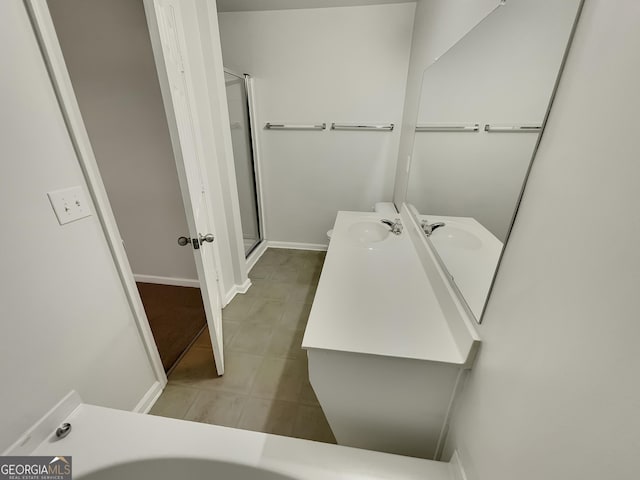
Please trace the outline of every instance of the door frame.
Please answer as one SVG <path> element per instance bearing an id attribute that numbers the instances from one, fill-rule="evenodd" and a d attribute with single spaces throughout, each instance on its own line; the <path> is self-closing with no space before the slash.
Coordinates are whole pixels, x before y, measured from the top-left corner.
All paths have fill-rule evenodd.
<path id="1" fill-rule="evenodd" d="M 73 88 L 46 0 L 24 0 L 41 51 L 80 166 L 116 268 L 150 365 L 160 388 L 147 399 L 146 395 L 136 409 L 144 412 L 149 410 L 166 385 L 167 377 L 148 320 L 123 243 L 106 191 Z"/>
<path id="2" fill-rule="evenodd" d="M 101 226 L 119 276 L 151 368 L 157 379 L 156 390 L 149 392 L 136 408 L 136 411 L 148 411 L 167 383 L 167 378 L 149 324 L 106 192 L 81 114 L 46 0 L 22 0 L 28 14 L 65 122 Z M 217 160 L 223 165 L 215 175 L 219 175 L 217 188 L 222 190 L 222 205 L 231 211 L 222 213 L 222 217 L 213 219 L 213 229 L 228 231 L 230 237 L 224 255 L 230 258 L 223 269 L 218 256 L 218 277 L 226 280 L 218 283 L 223 307 L 238 293 L 245 293 L 251 285 L 247 272 L 249 264 L 244 258 L 237 196 L 232 196 L 235 189 L 235 173 L 231 150 L 231 140 L 228 122 L 219 117 L 226 103 L 221 52 L 214 51 L 215 62 L 220 64 L 220 78 L 214 78 L 214 91 L 219 97 L 211 100 L 210 108 L 220 126 L 219 139 L 223 151 Z M 150 6 L 153 6 L 153 0 L 143 0 L 155 62 L 159 39 L 154 29 L 154 22 L 149 21 Z M 205 7 L 208 22 L 216 15 L 215 6 L 206 1 Z M 208 34 L 217 35 L 217 18 Z M 163 79 L 159 73 L 160 88 L 164 96 Z M 234 186 L 228 193 L 222 187 L 226 184 Z M 219 47 L 219 39 L 212 38 L 214 45 Z"/>

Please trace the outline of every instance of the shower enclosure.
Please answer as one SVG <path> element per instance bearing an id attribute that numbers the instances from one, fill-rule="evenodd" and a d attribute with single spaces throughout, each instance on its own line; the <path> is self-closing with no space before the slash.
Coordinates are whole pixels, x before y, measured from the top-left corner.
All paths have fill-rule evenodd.
<path id="1" fill-rule="evenodd" d="M 229 114 L 235 169 L 245 253 L 247 257 L 263 239 L 260 212 L 260 204 L 254 150 L 253 136 L 251 126 L 251 114 L 249 98 L 250 93 L 250 76 L 237 74 L 225 68 L 225 80 Z"/>

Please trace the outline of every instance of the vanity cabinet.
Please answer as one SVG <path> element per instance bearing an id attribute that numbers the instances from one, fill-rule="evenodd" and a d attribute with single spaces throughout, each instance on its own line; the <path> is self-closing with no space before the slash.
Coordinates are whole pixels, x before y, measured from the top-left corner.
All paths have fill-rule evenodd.
<path id="1" fill-rule="evenodd" d="M 378 213 L 339 212 L 302 344 L 308 355 L 310 381 L 339 444 L 362 448 L 425 458 L 435 458 L 444 439 L 449 409 L 461 374 L 471 365 L 479 340 L 470 320 L 464 318 L 464 311 L 455 306 L 436 262 L 419 256 L 413 242 L 421 240 L 411 219 L 406 213 L 402 215 L 403 231 L 397 236 L 379 221 L 384 218 Z"/>

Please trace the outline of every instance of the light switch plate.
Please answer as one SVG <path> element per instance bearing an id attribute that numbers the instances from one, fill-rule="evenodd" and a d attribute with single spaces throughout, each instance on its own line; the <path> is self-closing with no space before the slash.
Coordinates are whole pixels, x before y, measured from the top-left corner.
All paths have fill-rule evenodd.
<path id="1" fill-rule="evenodd" d="M 90 208 L 82 187 L 78 186 L 70 188 L 49 192 L 47 194 L 60 224 L 60 226 L 91 215 Z"/>

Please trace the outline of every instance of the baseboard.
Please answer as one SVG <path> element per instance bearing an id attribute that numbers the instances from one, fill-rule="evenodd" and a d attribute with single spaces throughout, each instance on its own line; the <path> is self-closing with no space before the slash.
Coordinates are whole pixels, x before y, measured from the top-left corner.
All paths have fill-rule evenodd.
<path id="1" fill-rule="evenodd" d="M 134 278 L 136 282 L 166 285 L 188 287 L 199 288 L 200 286 L 199 280 L 195 279 L 188 279 L 171 277 L 167 277 L 148 275 L 134 274 Z"/>
<path id="2" fill-rule="evenodd" d="M 243 294 L 247 292 L 252 285 L 251 279 L 247 278 L 247 280 L 241 285 L 237 286 L 237 292 L 235 293 Z"/>
<path id="3" fill-rule="evenodd" d="M 246 293 L 252 284 L 251 279 L 247 278 L 247 279 L 243 284 L 239 285 L 235 285 L 228 291 L 223 300 L 224 302 L 223 306 L 227 306 L 233 299 L 237 294 L 242 294 Z"/>
<path id="4" fill-rule="evenodd" d="M 140 413 L 148 413 L 156 402 L 159 397 L 162 393 L 164 388 L 160 382 L 156 380 L 152 385 L 148 391 L 144 395 L 135 407 L 134 406 L 133 412 Z"/>
<path id="5" fill-rule="evenodd" d="M 254 249 L 246 260 L 247 271 L 249 272 L 255 265 L 267 249 L 267 241 L 263 241 Z"/>
<path id="6" fill-rule="evenodd" d="M 327 244 L 318 244 L 304 243 L 290 242 L 272 241 L 268 241 L 267 244 L 268 248 L 274 248 L 291 249 L 302 250 L 325 251 L 329 248 Z"/>

